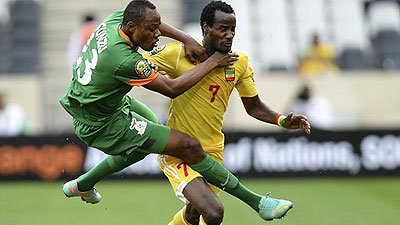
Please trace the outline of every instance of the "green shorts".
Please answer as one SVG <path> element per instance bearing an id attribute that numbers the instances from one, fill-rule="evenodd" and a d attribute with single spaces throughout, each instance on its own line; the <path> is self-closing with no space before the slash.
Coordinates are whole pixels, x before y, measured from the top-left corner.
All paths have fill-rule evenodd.
<path id="1" fill-rule="evenodd" d="M 120 155 L 125 159 L 136 152 L 152 153 L 161 154 L 164 150 L 167 144 L 171 132 L 170 128 L 157 123 L 158 121 L 157 117 L 148 107 L 133 98 L 125 109 L 117 112 L 102 126 L 93 126 L 74 119 L 73 123 L 75 134 L 89 146 L 96 148 L 110 155 Z"/>

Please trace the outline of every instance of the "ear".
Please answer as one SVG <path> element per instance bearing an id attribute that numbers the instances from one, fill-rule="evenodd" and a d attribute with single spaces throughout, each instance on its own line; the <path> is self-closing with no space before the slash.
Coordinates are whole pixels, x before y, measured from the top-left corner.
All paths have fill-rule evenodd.
<path id="1" fill-rule="evenodd" d="M 132 21 L 129 21 L 126 25 L 127 29 L 130 33 L 134 33 L 137 28 L 137 24 Z"/>
<path id="2" fill-rule="evenodd" d="M 202 25 L 202 26 L 204 33 L 208 33 L 210 31 L 210 27 L 207 25 L 208 24 L 204 22 Z"/>

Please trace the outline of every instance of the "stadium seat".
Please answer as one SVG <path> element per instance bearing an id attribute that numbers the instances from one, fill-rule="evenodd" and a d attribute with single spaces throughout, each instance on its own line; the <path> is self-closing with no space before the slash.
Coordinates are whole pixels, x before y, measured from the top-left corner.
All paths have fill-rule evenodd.
<path id="1" fill-rule="evenodd" d="M 358 54 L 356 49 L 366 49 L 368 41 L 366 37 L 366 32 L 364 28 L 365 21 L 363 15 L 363 4 L 362 0 L 335 0 L 330 2 L 330 4 L 326 4 L 330 11 L 331 15 L 331 23 L 330 23 L 332 35 L 332 41 L 338 53 L 342 51 L 345 55 L 350 54 Z"/>
<path id="2" fill-rule="evenodd" d="M 352 47 L 354 48 L 347 48 L 343 49 L 339 57 L 339 61 L 338 63 L 341 69 L 348 70 L 353 70 L 366 69 L 367 67 L 367 63 L 366 58 L 364 52 L 360 49 L 356 47 Z"/>
<path id="3" fill-rule="evenodd" d="M 377 66 L 384 69 L 400 69 L 400 37 L 399 33 L 395 30 L 382 30 L 377 33 L 375 37 L 373 37 L 372 42 L 373 49 L 375 54 Z"/>
<path id="4" fill-rule="evenodd" d="M 11 10 L 12 33 L 11 40 L 11 45 L 13 46 L 11 54 L 11 73 L 34 73 L 38 71 L 39 57 L 38 47 L 39 39 L 39 7 L 37 2 L 32 0 L 17 0 L 11 4 L 10 10 Z"/>
<path id="5" fill-rule="evenodd" d="M 286 71 L 295 67 L 296 61 L 296 54 L 294 50 L 291 46 L 289 28 L 289 16 L 287 10 L 287 3 L 283 0 L 275 0 L 273 1 L 259 2 L 255 11 L 258 16 L 259 22 L 254 26 L 259 26 L 255 29 L 258 33 L 254 35 L 257 37 L 257 45 L 261 47 L 258 48 L 257 54 L 261 60 L 261 66 L 271 71 Z"/>
<path id="6" fill-rule="evenodd" d="M 326 20 L 326 12 L 323 0 L 297 0 L 291 1 L 292 5 L 287 6 L 292 9 L 289 13 L 291 17 L 290 25 L 291 24 L 295 25 L 292 28 L 294 36 L 293 37 L 296 44 L 295 49 L 303 49 L 310 44 L 311 37 L 313 33 L 319 33 L 323 40 L 327 38 L 328 28 L 329 27 Z"/>
<path id="7" fill-rule="evenodd" d="M 193 23 L 197 23 L 198 27 L 199 25 L 199 20 L 202 9 L 208 2 L 207 0 L 184 0 L 183 3 L 184 15 L 183 22 L 184 24 Z"/>
<path id="8" fill-rule="evenodd" d="M 376 34 L 382 30 L 394 30 L 400 33 L 400 12 L 399 5 L 394 1 L 375 1 L 370 5 L 368 13 L 370 33 L 372 36 Z"/>

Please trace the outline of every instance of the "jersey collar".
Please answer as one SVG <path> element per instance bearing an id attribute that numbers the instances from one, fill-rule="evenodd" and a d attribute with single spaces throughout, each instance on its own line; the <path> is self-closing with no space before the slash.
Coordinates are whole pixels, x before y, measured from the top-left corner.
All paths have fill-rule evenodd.
<path id="1" fill-rule="evenodd" d="M 121 26 L 121 24 L 118 28 L 118 32 L 120 36 L 128 42 L 130 43 L 131 47 L 135 49 L 136 50 L 138 50 L 138 46 L 135 45 L 126 34 L 122 31 Z"/>

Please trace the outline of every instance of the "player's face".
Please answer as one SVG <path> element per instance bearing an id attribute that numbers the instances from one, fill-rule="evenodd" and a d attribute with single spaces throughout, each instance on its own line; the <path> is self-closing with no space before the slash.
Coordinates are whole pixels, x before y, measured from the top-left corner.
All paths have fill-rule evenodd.
<path id="1" fill-rule="evenodd" d="M 158 42 L 161 35 L 159 28 L 161 24 L 161 18 L 157 11 L 152 9 L 147 8 L 146 11 L 145 15 L 141 22 L 136 28 L 132 35 L 132 38 L 135 42 L 138 45 L 143 49 L 147 51 L 151 51 L 153 48 L 157 46 L 157 42 Z"/>
<path id="2" fill-rule="evenodd" d="M 215 18 L 213 26 L 209 29 L 210 32 L 208 33 L 209 37 L 208 36 L 211 46 L 217 51 L 225 53 L 231 51 L 233 40 L 234 35 L 235 37 L 236 19 L 235 14 L 231 14 L 222 12 L 217 10 L 215 13 Z"/>

